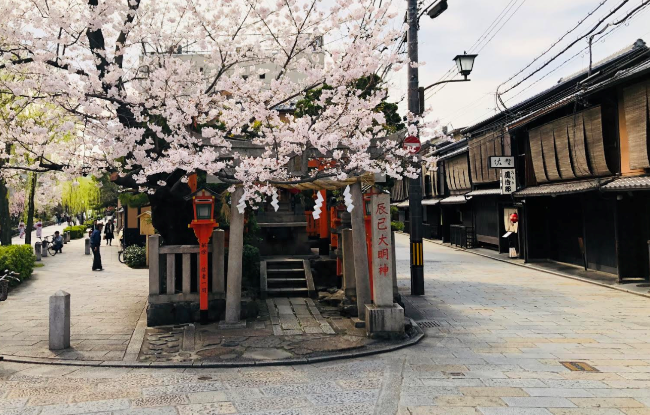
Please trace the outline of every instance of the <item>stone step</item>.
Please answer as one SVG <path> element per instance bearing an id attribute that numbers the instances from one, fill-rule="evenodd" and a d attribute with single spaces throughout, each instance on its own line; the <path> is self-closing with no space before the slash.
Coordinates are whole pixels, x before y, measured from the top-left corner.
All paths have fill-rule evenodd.
<path id="1" fill-rule="evenodd" d="M 266 281 L 269 283 L 291 282 L 299 282 L 306 283 L 306 279 L 304 278 L 270 278 Z"/>
<path id="2" fill-rule="evenodd" d="M 288 287 L 286 288 L 269 288 L 268 287 L 267 292 L 272 293 L 280 293 L 299 292 L 308 292 L 308 288 L 300 288 Z"/>
<path id="3" fill-rule="evenodd" d="M 302 263 L 303 261 L 302 259 L 284 258 L 270 258 L 265 260 L 268 263 L 291 263 L 293 262 L 298 263 Z"/>
<path id="4" fill-rule="evenodd" d="M 267 295 L 275 295 L 280 296 L 285 295 L 308 296 L 314 298 L 317 294 L 314 284 L 309 260 L 281 257 L 264 259 L 260 263 L 260 292 L 263 299 L 267 298 Z"/>

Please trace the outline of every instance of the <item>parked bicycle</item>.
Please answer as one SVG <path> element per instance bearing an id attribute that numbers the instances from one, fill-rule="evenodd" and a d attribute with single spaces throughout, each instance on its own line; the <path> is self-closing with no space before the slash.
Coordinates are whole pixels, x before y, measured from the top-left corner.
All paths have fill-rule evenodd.
<path id="1" fill-rule="evenodd" d="M 8 286 L 10 281 L 14 281 L 19 282 L 20 280 L 18 277 L 19 274 L 16 273 L 7 269 L 4 271 L 4 275 L 0 276 L 0 301 L 5 301 L 8 296 Z"/>
<path id="2" fill-rule="evenodd" d="M 49 239 L 51 238 L 46 236 L 47 237 L 42 238 L 38 237 L 41 241 L 42 249 L 48 250 L 47 251 L 48 255 L 53 256 L 57 255 L 57 251 L 54 247 L 54 243 Z M 52 238 L 54 237 L 53 235 Z"/>

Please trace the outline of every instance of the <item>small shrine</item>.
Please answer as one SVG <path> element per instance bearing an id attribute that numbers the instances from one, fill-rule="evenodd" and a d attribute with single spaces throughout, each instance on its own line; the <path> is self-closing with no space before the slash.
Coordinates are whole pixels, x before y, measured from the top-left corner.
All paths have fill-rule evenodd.
<path id="1" fill-rule="evenodd" d="M 374 174 L 339 181 L 325 180 L 277 187 L 276 192 L 256 209 L 248 209 L 242 204 L 243 188 L 237 187 L 230 195 L 229 226 L 226 232 L 219 228 L 215 215 L 215 203 L 222 196 L 207 188 L 198 188 L 185 198 L 192 201 L 193 219 L 188 225 L 196 235 L 197 245 L 160 246 L 157 235 L 150 236 L 150 303 L 148 319 L 150 325 L 219 321 L 219 327 L 230 328 L 245 327 L 245 319 L 255 317 L 255 301 L 272 297 L 319 297 L 319 290 L 340 290 L 343 314 L 356 318 L 366 327 L 368 335 L 404 332 L 404 311 L 398 303 L 394 238 L 391 229 L 389 194 L 374 186 Z M 254 219 L 258 228 L 254 244 L 259 251 L 259 290 L 242 291 L 242 271 L 252 264 L 243 262 L 245 225 Z"/>

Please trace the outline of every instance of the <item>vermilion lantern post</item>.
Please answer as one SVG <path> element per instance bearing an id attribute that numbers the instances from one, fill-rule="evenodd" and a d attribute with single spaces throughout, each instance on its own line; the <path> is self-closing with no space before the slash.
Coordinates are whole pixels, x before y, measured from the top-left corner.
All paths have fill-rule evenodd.
<path id="1" fill-rule="evenodd" d="M 208 319 L 208 244 L 214 228 L 219 226 L 214 217 L 215 194 L 209 190 L 202 188 L 191 194 L 187 198 L 192 198 L 193 203 L 194 219 L 188 226 L 193 229 L 199 243 L 199 288 L 200 310 L 200 318 L 202 323 L 207 323 Z"/>

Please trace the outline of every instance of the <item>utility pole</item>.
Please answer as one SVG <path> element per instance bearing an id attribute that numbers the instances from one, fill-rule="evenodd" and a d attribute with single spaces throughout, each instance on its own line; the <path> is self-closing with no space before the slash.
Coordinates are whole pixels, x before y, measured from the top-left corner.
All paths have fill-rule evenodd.
<path id="1" fill-rule="evenodd" d="M 409 186 L 410 236 L 411 295 L 424 295 L 423 251 L 422 228 L 422 195 L 421 176 L 414 179 L 410 179 Z M 418 0 L 407 0 L 407 12 L 408 32 L 407 36 L 408 56 L 410 62 L 418 62 Z M 417 67 L 412 67 L 409 63 L 408 68 L 408 110 L 414 114 L 420 114 L 419 90 L 419 76 Z"/>

